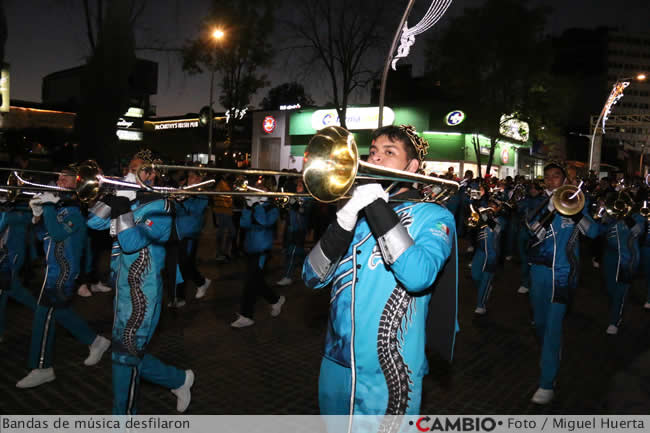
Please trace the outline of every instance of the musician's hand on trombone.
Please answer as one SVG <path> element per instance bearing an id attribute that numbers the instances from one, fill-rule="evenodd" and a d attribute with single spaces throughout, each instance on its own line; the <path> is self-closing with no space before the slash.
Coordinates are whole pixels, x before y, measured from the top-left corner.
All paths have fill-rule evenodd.
<path id="1" fill-rule="evenodd" d="M 358 186 L 354 188 L 351 199 L 337 212 L 337 222 L 345 231 L 352 231 L 356 224 L 359 212 L 377 199 L 383 199 L 384 201 L 388 201 L 388 194 L 379 183 L 372 183 Z"/>

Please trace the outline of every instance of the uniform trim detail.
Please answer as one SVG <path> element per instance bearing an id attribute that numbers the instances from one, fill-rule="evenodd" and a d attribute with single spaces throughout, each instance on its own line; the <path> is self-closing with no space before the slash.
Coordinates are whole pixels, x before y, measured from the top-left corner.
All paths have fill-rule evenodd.
<path id="1" fill-rule="evenodd" d="M 132 212 L 128 212 L 128 213 L 120 215 L 117 219 L 116 228 L 116 235 L 130 228 L 135 227 L 134 217 Z"/>
<path id="2" fill-rule="evenodd" d="M 415 243 L 409 234 L 407 229 L 400 223 L 396 225 L 382 236 L 378 238 L 377 242 L 380 248 L 384 261 L 387 265 L 391 265 L 396 262 L 399 257 L 410 247 Z"/>

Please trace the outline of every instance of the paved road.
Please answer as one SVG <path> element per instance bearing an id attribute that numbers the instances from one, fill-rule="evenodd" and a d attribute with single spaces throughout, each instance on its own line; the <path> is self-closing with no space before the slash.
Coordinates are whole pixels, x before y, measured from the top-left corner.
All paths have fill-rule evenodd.
<path id="1" fill-rule="evenodd" d="M 460 278 L 460 330 L 453 366 L 432 360 L 431 373 L 424 381 L 423 413 L 458 414 L 550 414 L 650 413 L 650 314 L 643 313 L 644 291 L 637 280 L 628 301 L 624 324 L 617 337 L 607 336 L 607 301 L 600 273 L 584 261 L 581 284 L 571 312 L 565 323 L 565 341 L 556 400 L 545 408 L 528 402 L 537 385 L 539 351 L 531 324 L 527 295 L 517 294 L 519 271 L 517 262 L 506 262 L 498 272 L 486 317 L 473 318 L 476 294 L 467 267 L 470 257 L 462 254 Z M 234 331 L 227 325 L 235 318 L 244 274 L 244 264 L 241 260 L 229 265 L 216 265 L 211 259 L 214 246 L 209 236 L 201 243 L 201 270 L 215 281 L 204 300 L 192 299 L 185 308 L 177 310 L 164 309 L 158 331 L 149 350 L 165 361 L 183 368 L 191 368 L 197 373 L 189 414 L 318 414 L 317 389 L 318 372 L 327 318 L 328 292 L 307 290 L 300 281 L 279 291 L 288 298 L 282 314 L 272 319 L 263 300 L 257 305 L 256 326 Z M 57 329 L 55 368 L 57 380 L 32 390 L 18 390 L 14 384 L 27 373 L 26 363 L 31 329 L 32 313 L 20 306 L 10 303 L 5 341 L 0 344 L 0 414 L 82 414 L 111 413 L 111 373 L 109 356 L 92 368 L 81 365 L 88 351 L 62 329 Z M 75 299 L 75 307 L 96 330 L 109 336 L 112 318 L 112 293 Z M 139 414 L 175 414 L 175 398 L 168 390 L 143 382 L 138 403 Z M 271 267 L 270 282 L 279 279 L 281 258 L 278 250 Z M 40 289 L 40 271 L 34 273 L 30 286 Z"/>

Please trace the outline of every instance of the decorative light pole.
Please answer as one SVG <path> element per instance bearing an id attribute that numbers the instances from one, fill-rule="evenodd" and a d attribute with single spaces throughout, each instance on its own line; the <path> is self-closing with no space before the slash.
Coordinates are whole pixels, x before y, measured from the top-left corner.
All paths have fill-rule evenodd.
<path id="1" fill-rule="evenodd" d="M 600 163 L 597 168 L 593 166 L 593 157 L 594 143 L 597 132 L 602 119 L 602 134 L 605 135 L 605 126 L 612 108 L 623 96 L 624 89 L 629 86 L 632 80 L 642 81 L 646 79 L 646 74 L 639 74 L 635 77 L 623 78 L 616 81 L 600 113 L 598 118 L 593 126 L 593 130 L 591 138 L 590 154 L 589 159 L 589 170 L 594 170 L 597 174 L 600 170 Z"/>
<path id="2" fill-rule="evenodd" d="M 208 133 L 208 165 L 212 160 L 212 152 L 213 130 L 213 121 L 214 117 L 213 108 L 213 97 L 214 75 L 215 69 L 214 64 L 211 69 L 210 85 L 209 102 L 209 110 Z M 225 34 L 223 31 L 217 28 L 212 32 L 211 36 L 213 40 L 217 42 L 221 40 Z"/>

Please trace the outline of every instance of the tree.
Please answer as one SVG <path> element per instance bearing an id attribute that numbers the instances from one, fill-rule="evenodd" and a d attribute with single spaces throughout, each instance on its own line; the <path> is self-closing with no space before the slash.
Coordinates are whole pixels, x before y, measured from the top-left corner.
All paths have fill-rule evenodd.
<path id="1" fill-rule="evenodd" d="M 307 94 L 303 86 L 299 83 L 294 81 L 294 82 L 285 83 L 270 89 L 267 95 L 263 100 L 261 104 L 263 110 L 277 110 L 280 105 L 289 105 L 298 104 L 302 107 L 312 106 L 314 103 L 309 94 Z"/>
<path id="2" fill-rule="evenodd" d="M 548 72 L 552 62 L 550 44 L 543 34 L 548 10 L 542 7 L 530 8 L 527 0 L 487 0 L 482 7 L 465 9 L 464 14 L 452 19 L 448 27 L 439 40 L 430 42 L 427 61 L 432 74 L 438 76 L 442 85 L 451 95 L 463 100 L 468 113 L 468 124 L 471 124 L 476 136 L 481 133 L 491 138 L 487 169 L 489 173 L 500 134 L 502 115 L 512 116 L 517 119 L 533 122 L 532 136 L 537 134 L 544 125 L 537 121 L 545 106 L 539 102 L 545 92 L 539 93 L 550 82 Z M 477 137 L 474 141 L 480 173 L 480 151 Z"/>
<path id="3" fill-rule="evenodd" d="M 350 96 L 354 91 L 364 87 L 378 76 L 379 68 L 377 59 L 384 57 L 376 55 L 380 48 L 388 48 L 387 38 L 395 31 L 387 23 L 391 10 L 387 3 L 373 0 L 295 0 L 294 16 L 288 20 L 287 25 L 296 40 L 297 48 L 305 51 L 309 57 L 303 64 L 310 65 L 316 64 L 324 66 L 331 88 L 333 101 L 338 113 L 341 126 L 346 127 L 346 111 Z"/>
<path id="4" fill-rule="evenodd" d="M 268 0 L 249 0 L 245 1 L 229 0 L 214 0 L 210 12 L 203 22 L 200 36 L 187 42 L 182 52 L 183 60 L 183 69 L 191 74 L 203 73 L 205 70 L 221 74 L 221 93 L 219 100 L 226 110 L 242 110 L 248 107 L 252 95 L 267 85 L 266 75 L 260 71 L 271 65 L 272 49 L 269 40 L 273 27 L 273 3 Z M 217 42 L 212 38 L 212 32 L 218 28 L 224 32 L 223 38 Z M 229 137 L 231 137 L 233 126 L 230 122 Z"/>

